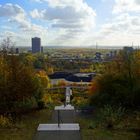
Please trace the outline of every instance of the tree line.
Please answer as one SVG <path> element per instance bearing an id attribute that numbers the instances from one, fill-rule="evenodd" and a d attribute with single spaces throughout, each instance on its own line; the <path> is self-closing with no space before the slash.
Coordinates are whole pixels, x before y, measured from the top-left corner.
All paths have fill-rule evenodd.
<path id="1" fill-rule="evenodd" d="M 140 106 L 140 59 L 140 51 L 138 50 L 134 50 L 133 52 L 123 51 L 125 50 L 121 51 L 114 61 L 110 62 L 109 63 L 105 65 L 103 74 L 98 76 L 93 80 L 92 85 L 90 89 L 91 96 L 90 103 L 98 106 L 103 106 L 108 104 L 112 106 L 122 106 L 126 108 L 132 108 L 130 107 L 139 108 Z"/>
<path id="2" fill-rule="evenodd" d="M 29 59 L 28 56 L 24 55 L 15 55 L 12 53 L 8 51 L 11 46 L 10 42 L 11 41 L 7 40 L 2 43 L 1 47 L 2 47 L 0 54 L 0 113 L 3 114 L 7 113 L 20 112 L 39 106 L 42 100 L 43 95 L 45 91 L 44 90 L 45 88 L 49 86 L 49 79 L 45 71 L 41 72 L 42 71 L 38 71 L 34 68 L 34 64 L 32 58 Z"/>

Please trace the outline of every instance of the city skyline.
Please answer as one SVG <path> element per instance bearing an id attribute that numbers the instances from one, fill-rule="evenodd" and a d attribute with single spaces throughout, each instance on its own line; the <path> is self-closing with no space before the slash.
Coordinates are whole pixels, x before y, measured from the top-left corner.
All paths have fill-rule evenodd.
<path id="1" fill-rule="evenodd" d="M 36 36 L 40 38 L 43 46 L 55 45 L 64 46 L 86 46 L 95 45 L 97 41 L 98 45 L 112 46 L 114 45 L 119 46 L 124 46 L 131 45 L 133 41 L 135 46 L 139 46 L 140 34 L 140 21 L 139 17 L 140 11 L 140 0 L 27 0 L 23 1 L 15 0 L 0 0 L 0 39 L 10 36 L 17 46 L 31 46 L 31 38 Z"/>

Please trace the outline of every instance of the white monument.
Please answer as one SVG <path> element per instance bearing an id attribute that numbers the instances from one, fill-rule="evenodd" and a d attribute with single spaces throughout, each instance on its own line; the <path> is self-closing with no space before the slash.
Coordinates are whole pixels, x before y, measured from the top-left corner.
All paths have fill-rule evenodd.
<path id="1" fill-rule="evenodd" d="M 70 87 L 66 87 L 65 96 L 65 101 L 64 105 L 58 106 L 55 107 L 55 110 L 74 110 L 74 106 L 73 106 L 70 104 L 71 100 L 71 98 L 70 98 L 72 95 L 72 91 Z"/>
<path id="2" fill-rule="evenodd" d="M 65 99 L 66 105 L 70 104 L 70 98 L 72 95 L 72 91 L 70 87 L 66 87 Z"/>

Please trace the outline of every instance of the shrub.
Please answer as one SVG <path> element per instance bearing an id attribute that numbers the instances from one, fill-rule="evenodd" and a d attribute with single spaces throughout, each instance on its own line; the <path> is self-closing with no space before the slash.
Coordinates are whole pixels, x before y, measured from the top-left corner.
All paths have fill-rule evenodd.
<path id="1" fill-rule="evenodd" d="M 45 108 L 45 104 L 44 101 L 40 100 L 39 100 L 37 104 L 39 109 L 44 109 Z"/>
<path id="2" fill-rule="evenodd" d="M 125 109 L 121 107 L 113 107 L 109 105 L 106 105 L 102 108 L 101 108 L 97 116 L 98 116 L 100 123 L 102 123 L 105 127 L 109 128 L 112 128 L 120 122 L 122 118 L 125 113 Z"/>
<path id="3" fill-rule="evenodd" d="M 78 107 L 83 107 L 88 105 L 88 100 L 83 98 L 84 97 L 74 97 L 72 101 L 72 105 L 73 104 Z"/>
<path id="4" fill-rule="evenodd" d="M 44 89 L 48 87 L 49 85 L 49 79 L 46 74 L 46 73 L 41 71 L 36 74 L 37 72 L 33 69 L 32 65 L 26 64 L 24 64 L 24 62 L 21 58 L 21 56 L 8 55 L 2 56 L 4 55 L 0 54 L 0 109 L 1 113 L 5 114 L 6 113 L 14 113 L 31 108 L 37 106 L 37 102 L 40 106 L 41 103 L 38 103 L 38 101 L 42 100 L 43 95 L 44 93 Z"/>
<path id="5" fill-rule="evenodd" d="M 10 116 L 6 117 L 7 116 L 0 115 L 0 127 L 3 128 L 7 128 L 12 127 L 13 123 L 12 125 L 12 120 Z"/>
<path id="6" fill-rule="evenodd" d="M 105 67 L 104 72 L 102 75 L 98 76 L 93 80 L 92 85 L 90 89 L 90 93 L 92 94 L 90 100 L 90 104 L 95 105 L 97 105 L 101 107 L 108 104 L 111 105 L 115 105 L 117 106 L 119 104 L 124 107 L 127 108 L 139 108 L 140 106 L 140 101 L 139 103 L 140 97 L 140 87 L 139 89 L 140 81 L 140 71 L 139 73 L 140 65 L 140 61 L 137 61 L 140 59 L 140 55 L 138 55 L 137 57 L 136 52 L 129 54 L 126 58 L 126 55 L 122 54 L 115 60 L 106 64 Z"/>

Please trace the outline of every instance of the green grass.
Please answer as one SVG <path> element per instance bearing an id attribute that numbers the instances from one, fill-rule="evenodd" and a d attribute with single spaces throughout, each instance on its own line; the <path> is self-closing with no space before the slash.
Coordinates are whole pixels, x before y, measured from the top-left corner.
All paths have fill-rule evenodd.
<path id="1" fill-rule="evenodd" d="M 140 119 L 136 120 L 133 115 L 132 116 L 128 116 L 130 117 L 126 119 L 128 120 L 124 120 L 127 118 L 124 118 L 121 123 L 117 125 L 115 129 L 108 129 L 104 127 L 99 123 L 95 122 L 99 119 L 93 116 L 87 117 L 83 117 L 79 116 L 78 115 L 77 120 L 80 124 L 82 139 L 85 140 L 139 140 L 140 138 L 139 132 L 140 128 Z M 128 124 L 125 123 L 127 122 Z"/>
<path id="2" fill-rule="evenodd" d="M 115 129 L 110 129 L 110 130 L 103 127 L 99 124 L 98 125 L 96 121 L 99 119 L 94 116 L 86 116 L 88 117 L 82 116 L 78 116 L 77 118 L 77 122 L 81 123 L 80 124 L 82 139 L 83 140 L 139 140 L 140 138 L 138 134 L 139 133 L 134 130 L 140 130 L 140 119 L 137 115 L 137 119 L 134 115 L 130 116 L 126 119 L 126 117 L 120 124 L 119 123 Z M 45 109 L 43 110 L 38 110 L 25 115 L 21 117 L 21 119 L 15 123 L 14 127 L 10 129 L 0 129 L 0 140 L 32 140 L 36 132 L 39 123 L 45 123 L 50 122 L 50 119 L 52 115 L 52 111 Z"/>
<path id="3" fill-rule="evenodd" d="M 21 117 L 22 118 L 15 123 L 13 128 L 7 129 L 0 129 L 0 140 L 32 140 L 36 132 L 37 128 L 40 123 L 47 123 L 50 119 L 51 115 L 51 111 L 45 109 L 43 110 L 38 111 L 40 110 L 38 110 L 25 115 Z"/>
<path id="4" fill-rule="evenodd" d="M 86 129 L 82 129 L 82 132 L 81 130 L 83 140 L 136 140 L 136 135 L 134 133 L 122 132 L 118 132 L 110 131 L 103 129 L 96 129 L 90 130 Z"/>

